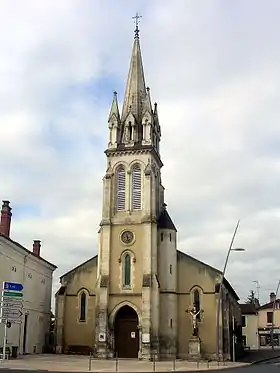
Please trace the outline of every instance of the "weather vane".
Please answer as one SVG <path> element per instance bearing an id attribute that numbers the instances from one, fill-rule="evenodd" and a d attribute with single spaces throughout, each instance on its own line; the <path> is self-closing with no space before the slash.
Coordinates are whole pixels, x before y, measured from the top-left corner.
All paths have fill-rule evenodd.
<path id="1" fill-rule="evenodd" d="M 138 38 L 139 36 L 139 28 L 138 26 L 140 21 L 139 19 L 143 17 L 137 12 L 135 16 L 131 18 L 134 19 L 135 19 L 135 23 L 136 27 L 134 33 L 135 31 L 135 38 Z"/>

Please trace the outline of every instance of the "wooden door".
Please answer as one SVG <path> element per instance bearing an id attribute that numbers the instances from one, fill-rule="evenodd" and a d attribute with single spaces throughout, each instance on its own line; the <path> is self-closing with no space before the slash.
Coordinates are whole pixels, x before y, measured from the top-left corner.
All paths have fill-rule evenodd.
<path id="1" fill-rule="evenodd" d="M 118 314 L 115 321 L 115 352 L 119 358 L 138 358 L 139 342 L 138 318 L 136 312 L 132 309 L 130 310 L 134 311 L 126 314 L 122 312 L 119 316 Z"/>

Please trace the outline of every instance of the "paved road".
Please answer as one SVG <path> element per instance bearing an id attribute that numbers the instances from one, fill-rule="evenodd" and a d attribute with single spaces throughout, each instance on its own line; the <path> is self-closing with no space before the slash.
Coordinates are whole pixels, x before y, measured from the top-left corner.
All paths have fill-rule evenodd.
<path id="1" fill-rule="evenodd" d="M 200 370 L 186 371 L 180 370 L 180 373 L 190 373 L 207 372 L 234 373 L 280 373 L 280 357 L 273 359 L 249 366 L 245 367 L 234 368 L 230 368 L 215 370 L 211 369 L 207 370 L 207 369 L 202 371 Z M 46 373 L 48 370 L 21 369 L 8 369 L 5 367 L 1 367 L 0 363 L 0 373 L 29 373 L 27 372 L 34 373 Z M 63 372 L 66 373 L 73 373 L 73 371 Z M 160 373 L 160 370 L 156 370 L 156 373 Z M 53 373 L 62 373 L 61 371 L 57 372 L 51 372 Z M 96 371 L 91 373 L 96 373 Z"/>
<path id="2" fill-rule="evenodd" d="M 267 363 L 249 366 L 248 367 L 232 368 L 223 369 L 217 370 L 213 370 L 209 369 L 208 372 L 215 373 L 213 372 L 228 373 L 279 373 L 280 371 L 280 360 L 277 362 L 269 364 Z M 23 369 L 25 370 L 11 369 L 1 368 L 1 365 L 0 367 L 0 373 L 23 373 L 27 372 L 34 373 L 45 373 L 48 371 L 46 370 L 31 370 Z M 180 371 L 180 373 L 198 373 L 199 371 L 199 370 L 196 370 L 192 371 L 188 371 L 186 372 Z M 204 371 L 200 371 L 201 372 L 207 372 L 207 370 L 202 370 Z M 63 373 L 61 372 L 51 372 L 54 373 Z M 158 371 L 156 371 L 156 373 L 161 373 Z M 68 373 L 72 373 L 74 372 L 70 372 Z M 68 372 L 63 372 L 66 373 Z"/>

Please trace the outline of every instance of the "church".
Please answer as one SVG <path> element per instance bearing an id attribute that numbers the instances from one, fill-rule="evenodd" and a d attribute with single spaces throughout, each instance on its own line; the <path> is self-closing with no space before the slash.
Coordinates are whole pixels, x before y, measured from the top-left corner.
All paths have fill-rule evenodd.
<path id="1" fill-rule="evenodd" d="M 201 358 L 215 359 L 217 349 L 216 330 L 217 301 L 222 272 L 178 250 L 177 245 L 177 229 L 169 214 L 165 200 L 165 190 L 161 176 L 162 162 L 160 151 L 161 130 L 157 105 L 151 102 L 150 89 L 146 86 L 140 46 L 139 29 L 136 23 L 132 53 L 122 109 L 119 108 L 116 91 L 114 94 L 108 120 L 108 145 L 105 152 L 107 159 L 107 167 L 103 180 L 103 201 L 100 226 L 98 234 L 98 254 L 60 277 L 61 286 L 56 294 L 56 353 L 85 353 L 93 352 L 96 357 L 107 358 L 118 356 L 119 358 L 160 359 L 189 358 L 191 354 L 190 342 L 195 338 L 199 340 L 199 354 Z M 220 317 L 220 352 L 226 360 L 231 358 L 233 349 L 233 330 L 239 330 L 241 326 L 241 315 L 238 296 L 228 281 L 224 279 L 222 286 L 222 297 Z"/>

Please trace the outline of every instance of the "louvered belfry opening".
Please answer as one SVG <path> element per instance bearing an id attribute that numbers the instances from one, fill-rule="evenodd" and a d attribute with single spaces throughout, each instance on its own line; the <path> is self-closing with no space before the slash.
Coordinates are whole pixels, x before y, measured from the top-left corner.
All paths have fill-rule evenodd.
<path id="1" fill-rule="evenodd" d="M 120 166 L 117 171 L 116 176 L 116 187 L 117 191 L 116 196 L 116 205 L 117 211 L 120 211 L 125 210 L 125 199 L 126 175 L 125 170 L 123 166 Z"/>
<path id="2" fill-rule="evenodd" d="M 141 180 L 141 169 L 139 165 L 135 165 L 133 168 L 132 173 L 132 209 L 135 210 L 140 210 L 141 208 L 141 189 L 142 185 Z"/>

